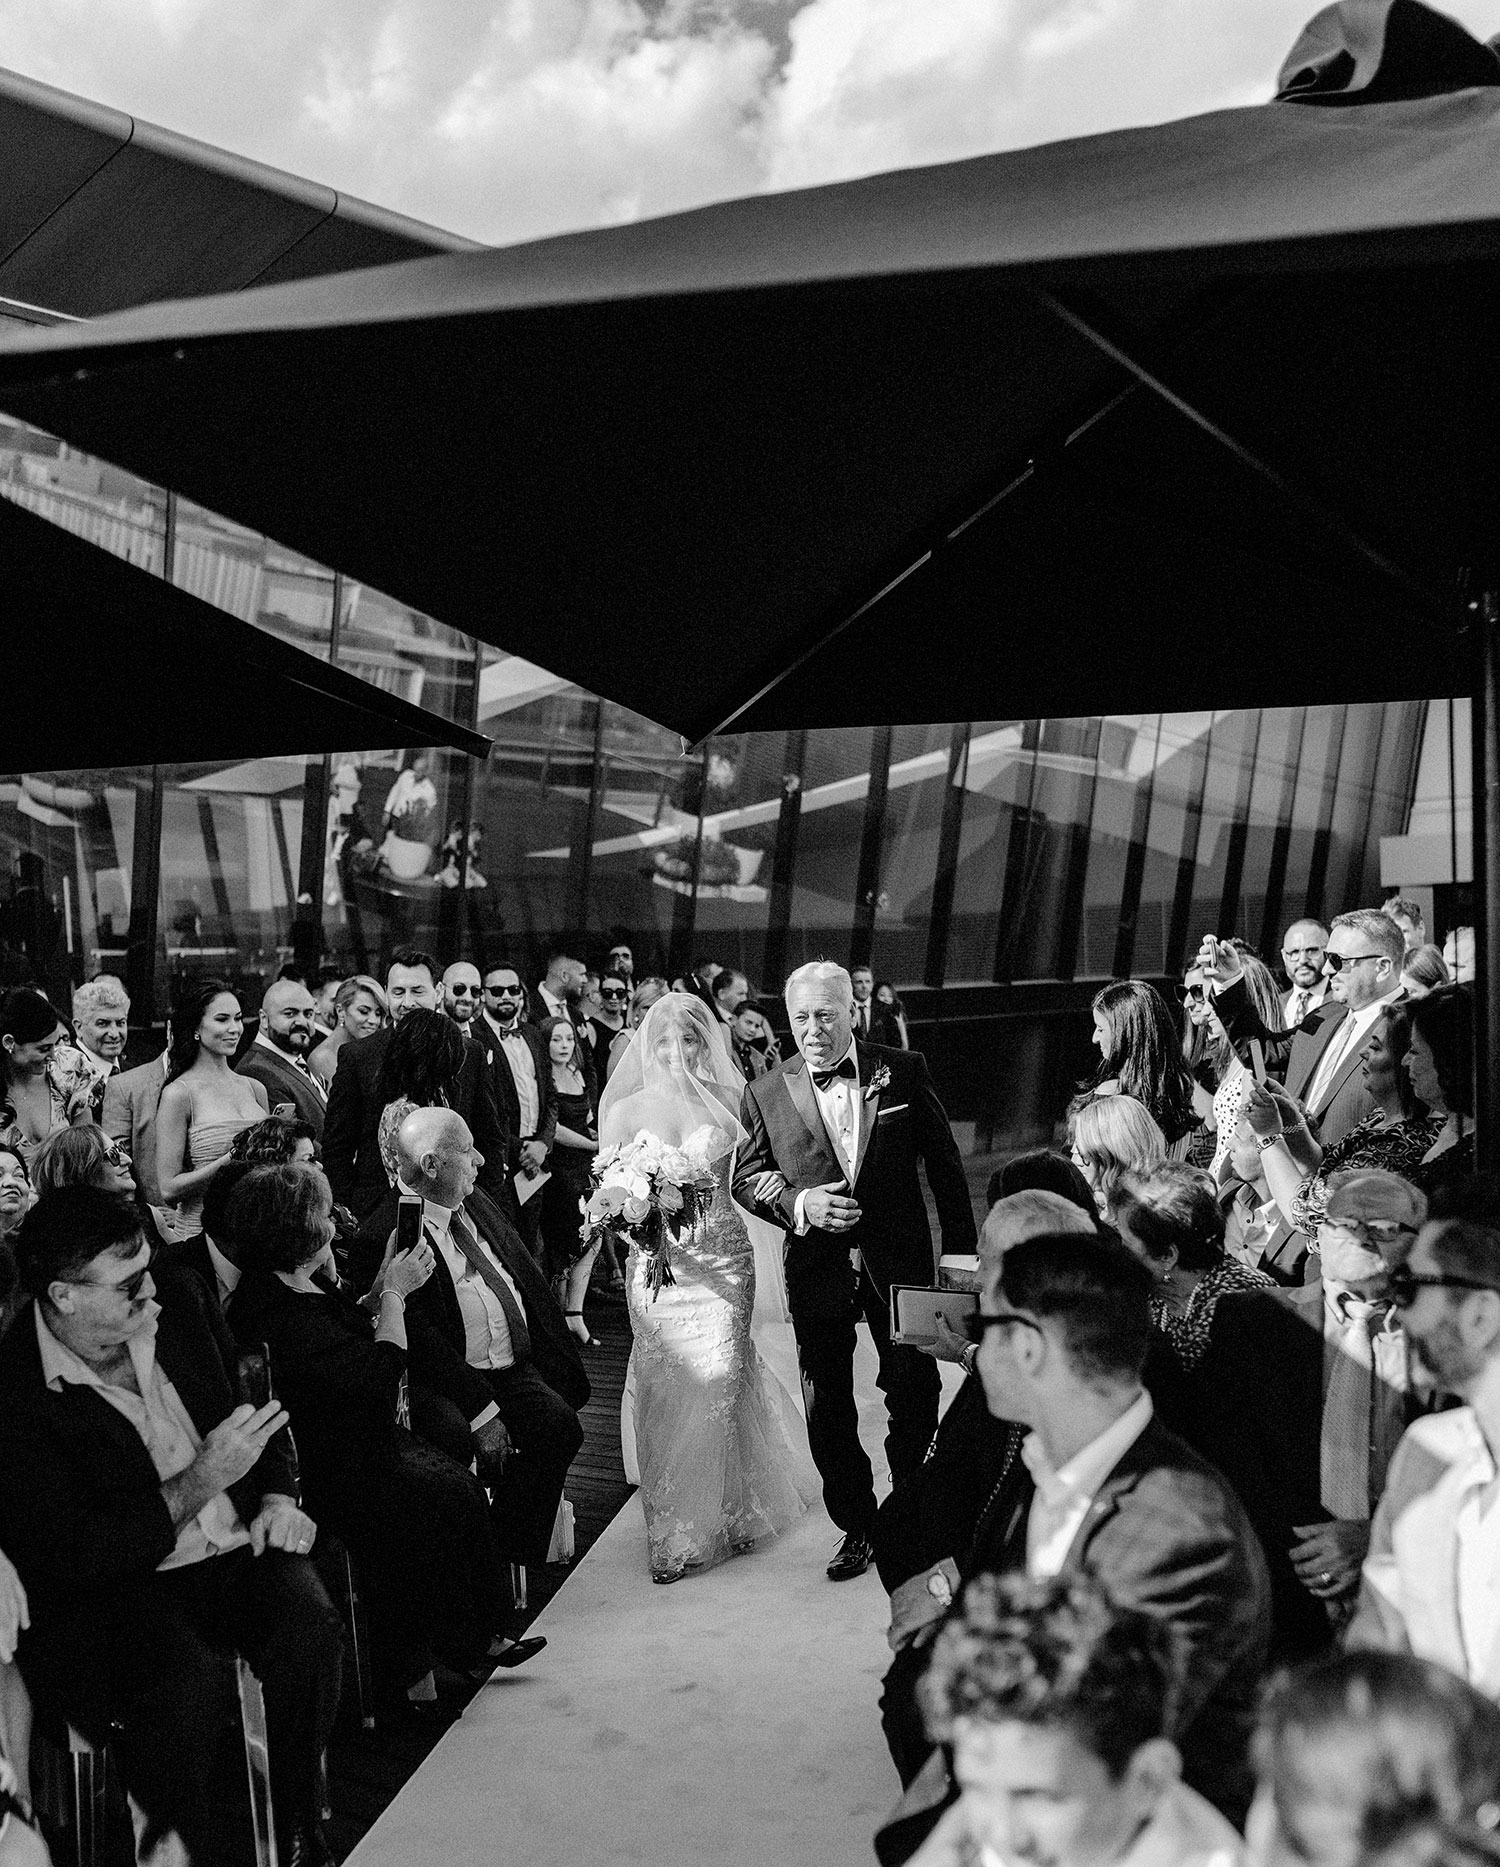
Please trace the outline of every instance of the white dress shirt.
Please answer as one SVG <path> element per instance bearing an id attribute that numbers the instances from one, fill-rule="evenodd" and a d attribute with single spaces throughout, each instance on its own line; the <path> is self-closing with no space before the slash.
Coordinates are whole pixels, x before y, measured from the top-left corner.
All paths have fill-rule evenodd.
<path id="1" fill-rule="evenodd" d="M 1348 1013 L 1331 1039 L 1315 1071 L 1306 1093 L 1305 1104 L 1309 1112 L 1319 1112 L 1333 1080 L 1351 1053 L 1356 1051 L 1391 1004 L 1403 995 L 1399 980 L 1390 992 L 1358 1012 Z"/>
<path id="2" fill-rule="evenodd" d="M 1458 1616 L 1465 1653 L 1470 1657 L 1470 1678 L 1477 1681 L 1486 1660 L 1500 1648 L 1500 1479 L 1489 1445 L 1475 1421 L 1456 1517 L 1456 1591 Z"/>
<path id="3" fill-rule="evenodd" d="M 515 1357 L 508 1320 L 498 1298 L 452 1237 L 453 1210 L 424 1198 L 423 1228 L 431 1234 L 453 1280 L 465 1331 L 465 1360 L 472 1368 L 498 1370 L 514 1366 Z M 513 1278 L 491 1250 L 471 1218 L 462 1217 L 485 1259 L 510 1291 L 522 1316 L 526 1316 L 525 1304 Z M 491 1407 L 470 1424 L 475 1427 L 497 1411 Z"/>
<path id="4" fill-rule="evenodd" d="M 91 1367 L 55 1337 L 45 1322 L 40 1303 L 33 1307 L 44 1382 L 55 1392 L 67 1384 L 92 1387 L 136 1429 L 163 1483 L 188 1469 L 203 1444 L 189 1412 L 155 1358 L 155 1314 L 150 1327 L 131 1337 L 127 1345 L 140 1393 L 103 1381 Z M 173 1551 L 157 1566 L 161 1571 L 186 1566 L 249 1543 L 249 1537 L 227 1492 L 220 1492 L 179 1528 Z"/>
<path id="5" fill-rule="evenodd" d="M 1188 1785 L 1178 1780 L 1160 1796 L 1152 1815 L 1114 1862 L 1114 1867 L 1243 1867 L 1247 1857 L 1244 1842 L 1225 1817 Z M 977 1867 L 1016 1867 L 1013 1859 L 983 1844 L 976 1855 Z"/>
<path id="6" fill-rule="evenodd" d="M 1030 1509 L 1027 1532 L 1027 1572 L 1034 1579 L 1048 1579 L 1059 1574 L 1098 1490 L 1153 1418 L 1151 1395 L 1144 1390 L 1107 1430 L 1082 1448 L 1058 1470 L 1054 1471 L 1035 1431 L 1022 1444 L 1022 1455 L 1037 1485 Z"/>
<path id="7" fill-rule="evenodd" d="M 812 1079 L 812 1070 L 809 1064 L 809 1079 L 825 1128 L 852 1192 L 855 1164 L 858 1154 L 862 1102 L 856 1049 L 852 1036 L 849 1046 L 834 1068 L 848 1059 L 855 1067 L 854 1077 L 835 1077 L 826 1088 L 820 1089 Z M 802 1236 L 809 1229 L 804 1212 L 808 1188 L 797 1195 L 794 1207 L 794 1220 L 796 1233 Z"/>
<path id="8" fill-rule="evenodd" d="M 535 1136 L 540 1123 L 541 1100 L 533 1054 L 524 1034 L 514 1025 L 508 1030 L 504 1029 L 486 1011 L 483 1015 L 495 1039 L 502 1047 L 516 1089 L 519 1106 L 517 1139 L 526 1140 Z"/>
<path id="9" fill-rule="evenodd" d="M 1312 988 L 1294 987 L 1285 994 L 1283 1000 L 1283 1011 L 1284 1023 L 1289 1027 L 1297 1024 L 1311 1012 L 1322 1005 L 1326 992 L 1326 985 L 1322 983 Z"/>

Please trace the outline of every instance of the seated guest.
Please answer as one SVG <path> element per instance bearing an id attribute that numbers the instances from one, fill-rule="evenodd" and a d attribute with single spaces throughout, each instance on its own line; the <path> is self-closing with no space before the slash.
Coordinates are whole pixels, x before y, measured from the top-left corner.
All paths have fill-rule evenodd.
<path id="1" fill-rule="evenodd" d="M 34 1161 L 33 1180 L 38 1197 L 67 1185 L 88 1185 L 133 1197 L 136 1190 L 128 1155 L 97 1126 L 88 1124 L 58 1131 L 40 1146 Z"/>
<path id="2" fill-rule="evenodd" d="M 1322 1279 L 1297 1289 L 1229 1297 L 1219 1304 L 1199 1374 L 1196 1443 L 1233 1484 L 1261 1538 L 1271 1574 L 1275 1657 L 1295 1661 L 1326 1648 L 1351 1613 L 1377 1506 L 1400 1435 L 1422 1405 L 1412 1390 L 1406 1337 L 1391 1296 L 1392 1274 L 1414 1243 L 1426 1208 L 1422 1194 L 1394 1175 L 1369 1170 L 1335 1177 L 1318 1234 Z"/>
<path id="3" fill-rule="evenodd" d="M 306 1165 L 317 1160 L 317 1133 L 312 1124 L 295 1117 L 273 1115 L 235 1134 L 229 1149 L 230 1159 L 258 1165 Z"/>
<path id="4" fill-rule="evenodd" d="M 283 1860 L 331 1862 L 319 1830 L 321 1760 L 334 1724 L 341 1668 L 340 1624 L 307 1557 L 317 1530 L 297 1503 L 281 1407 L 243 1405 L 194 1306 L 154 1302 L 150 1243 L 131 1201 L 84 1185 L 50 1192 L 28 1217 L 19 1261 L 35 1304 L 0 1345 L 0 1543 L 13 1558 L 27 1593 L 31 1620 L 19 1646 L 22 1672 L 42 1713 L 115 1750 L 127 1790 L 142 1812 L 141 1859 L 172 1836 L 189 1862 L 221 1857 L 207 1794 L 234 1688 L 225 1657 L 237 1650 L 249 1660 L 265 1690 L 271 1776 Z"/>
<path id="5" fill-rule="evenodd" d="M 242 1262 L 240 1249 L 231 1232 L 228 1216 L 230 1202 L 236 1188 L 253 1169 L 255 1162 L 231 1158 L 215 1177 L 203 1197 L 201 1232 L 165 1246 L 161 1260 L 195 1275 L 221 1314 L 225 1311 L 240 1281 Z"/>
<path id="6" fill-rule="evenodd" d="M 1224 1251 L 1233 1263 L 1282 1285 L 1297 1285 L 1310 1275 L 1311 1242 L 1309 1236 L 1284 1215 L 1267 1176 L 1261 1141 L 1246 1114 L 1242 1114 L 1219 1176 L 1217 1198 L 1224 1215 Z M 1261 1093 L 1258 1085 L 1251 1090 L 1252 1097 Z"/>
<path id="7" fill-rule="evenodd" d="M 432 1273 L 433 1253 L 425 1240 L 410 1252 L 388 1257 L 378 1280 L 373 1317 L 340 1289 L 331 1274 L 331 1194 L 320 1170 L 285 1166 L 256 1168 L 236 1187 L 228 1220 L 242 1253 L 242 1275 L 228 1307 L 229 1324 L 240 1343 L 267 1345 L 275 1384 L 292 1420 L 308 1502 L 352 1553 L 373 1603 L 372 1623 L 397 1687 L 411 1689 L 432 1667 L 430 1648 L 459 1670 L 526 1659 L 543 1645 L 500 1640 L 509 1604 L 483 1486 L 469 1470 L 398 1423 L 398 1394 L 409 1363 L 405 1306 Z"/>
<path id="8" fill-rule="evenodd" d="M 1453 978 L 1441 949 L 1434 945 L 1425 943 L 1408 949 L 1403 965 L 1401 979 L 1409 998 L 1419 998 L 1442 986 L 1453 984 Z"/>
<path id="9" fill-rule="evenodd" d="M 1182 1758 L 1171 1738 L 1179 1672 L 1169 1628 L 1150 1613 L 1118 1609 L 1096 1582 L 1081 1575 L 1043 1580 L 989 1575 L 975 1579 L 939 1638 L 920 1690 L 931 1737 L 951 1747 L 958 1799 L 912 1860 L 912 1867 L 966 1867 L 974 1861 L 1055 1863 L 1057 1867 L 1232 1867 L 1243 1859 L 1243 1843 L 1221 1814 L 1181 1780 Z"/>
<path id="10" fill-rule="evenodd" d="M 42 1142 L 68 1125 L 91 1120 L 91 1082 L 87 1079 L 66 1089 L 59 1084 L 52 1067 L 54 1052 L 68 1043 L 67 1028 L 47 999 L 33 988 L 15 987 L 0 1002 L 0 1143 L 17 1152 L 29 1167 Z"/>
<path id="11" fill-rule="evenodd" d="M 1405 1176 L 1430 1194 L 1443 1185 L 1472 1173 L 1474 1162 L 1473 1093 L 1474 998 L 1468 986 L 1459 984 L 1434 991 L 1412 1005 L 1411 1042 L 1405 1059 L 1417 1095 L 1443 1123 L 1436 1139 Z"/>
<path id="12" fill-rule="evenodd" d="M 503 1553 L 513 1562 L 545 1563 L 568 1469 L 584 1437 L 578 1413 L 591 1392 L 578 1348 L 555 1299 L 514 1227 L 475 1184 L 481 1160 L 466 1123 L 451 1109 L 416 1109 L 403 1120 L 396 1137 L 400 1189 L 424 1199 L 424 1238 L 433 1250 L 433 1274 L 412 1296 L 412 1314 L 427 1321 L 482 1378 L 489 1401 L 472 1426 L 490 1421 L 515 1450 L 492 1488 L 495 1525 Z M 395 1190 L 371 1220 L 376 1233 L 394 1235 L 398 1195 Z"/>
<path id="13" fill-rule="evenodd" d="M 1274 1289 L 1273 1279 L 1227 1257 L 1224 1248 L 1225 1221 L 1207 1175 L 1185 1163 L 1163 1162 L 1147 1173 L 1126 1175 L 1121 1180 L 1116 1199 L 1116 1215 L 1121 1238 L 1144 1263 L 1153 1278 L 1152 1319 L 1171 1344 L 1184 1371 L 1191 1374 L 1204 1356 L 1221 1297 L 1234 1292 Z"/>
<path id="14" fill-rule="evenodd" d="M 1491 1867 L 1497 1857 L 1495 1813 L 1500 1804 L 1500 1713 L 1491 1701 L 1445 1669 L 1405 1654 L 1362 1652 L 1331 1657 L 1280 1679 L 1264 1702 L 1257 1746 L 1257 1790 L 1247 1832 L 1259 1867 Z"/>
<path id="15" fill-rule="evenodd" d="M 1072 1161 L 1090 1184 L 1099 1214 L 1108 1221 L 1115 1187 L 1126 1172 L 1145 1172 L 1167 1157 L 1162 1131 L 1143 1104 L 1126 1095 L 1103 1095 L 1075 1110 L 1070 1123 Z"/>

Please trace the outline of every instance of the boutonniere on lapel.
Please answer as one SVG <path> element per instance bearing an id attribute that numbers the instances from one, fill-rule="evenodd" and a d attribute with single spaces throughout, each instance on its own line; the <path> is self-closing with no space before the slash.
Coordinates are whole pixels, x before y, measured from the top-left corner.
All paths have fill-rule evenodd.
<path id="1" fill-rule="evenodd" d="M 863 1101 L 867 1103 L 876 1099 L 889 1085 L 891 1080 L 889 1067 L 882 1062 L 873 1073 L 863 1093 Z"/>

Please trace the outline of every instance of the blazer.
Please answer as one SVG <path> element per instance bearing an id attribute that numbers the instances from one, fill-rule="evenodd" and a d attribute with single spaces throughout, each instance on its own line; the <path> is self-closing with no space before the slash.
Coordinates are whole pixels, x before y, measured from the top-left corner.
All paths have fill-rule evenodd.
<path id="1" fill-rule="evenodd" d="M 963 1163 L 921 1053 L 855 1044 L 862 1103 L 852 1190 L 863 1212 L 855 1229 L 837 1234 L 811 1229 L 801 1238 L 794 1233 L 796 1193 L 846 1178 L 823 1122 L 807 1066 L 800 1053 L 746 1085 L 739 1115 L 748 1135 L 738 1152 L 733 1189 L 736 1200 L 788 1233 L 785 1259 L 789 1305 L 794 1316 L 834 1318 L 847 1315 L 858 1291 L 850 1252 L 856 1251 L 883 1299 L 894 1281 L 930 1286 L 935 1274 L 930 1224 L 917 1170 L 922 1165 L 938 1211 L 942 1252 L 969 1255 L 977 1250 L 977 1232 Z M 872 1097 L 869 1085 L 878 1070 L 886 1072 L 886 1085 Z"/>
<path id="2" fill-rule="evenodd" d="M 550 1152 L 557 1123 L 556 1093 L 547 1046 L 536 1026 L 524 1020 L 519 1020 L 516 1028 L 527 1044 L 535 1067 L 539 1100 L 539 1118 L 534 1137 L 523 1135 L 520 1126 L 520 1103 L 514 1075 L 507 1058 L 505 1046 L 482 1014 L 471 1026 L 472 1036 L 484 1052 L 497 1104 L 511 1139 L 511 1158 L 507 1164 L 511 1175 L 519 1168 L 521 1140 L 531 1138 L 539 1139 Z"/>
<path id="3" fill-rule="evenodd" d="M 389 1180 L 380 1155 L 378 1133 L 384 1106 L 379 1089 L 380 1070 L 393 1033 L 390 1026 L 340 1048 L 323 1127 L 323 1164 L 335 1198 L 363 1221 L 389 1191 Z M 496 1103 L 482 1047 L 466 1037 L 464 1060 L 449 1103 L 468 1125 L 484 1162 L 479 1179 L 508 1212 L 515 1202 L 508 1175 L 510 1137 Z"/>
<path id="4" fill-rule="evenodd" d="M 526 1315 L 534 1365 L 544 1381 L 576 1411 L 589 1401 L 591 1389 L 577 1340 L 568 1329 L 559 1304 L 512 1222 L 484 1192 L 476 1188 L 465 1201 L 464 1212 L 519 1289 Z M 473 1419 L 492 1399 L 483 1371 L 466 1367 L 464 1326 L 453 1280 L 440 1252 L 434 1252 L 434 1274 L 407 1301 L 408 1331 L 415 1324 L 439 1336 L 477 1386 L 478 1402 L 466 1408 L 465 1419 Z M 371 1213 L 363 1233 L 368 1251 L 383 1250 L 397 1219 L 398 1192 L 389 1188 L 385 1198 Z"/>
<path id="5" fill-rule="evenodd" d="M 298 1118 L 309 1123 L 320 1142 L 324 1131 L 326 1103 L 313 1083 L 285 1056 L 256 1041 L 236 1065 L 236 1073 L 262 1083 L 267 1089 L 269 1105 L 274 1112 L 279 1103 L 293 1103 Z"/>
<path id="6" fill-rule="evenodd" d="M 159 1057 L 130 1070 L 114 1074 L 106 1080 L 100 1124 L 110 1139 L 124 1145 L 131 1156 L 133 1178 L 138 1189 L 148 1205 L 163 1206 L 157 1167 L 156 1116 L 166 1077 L 166 1063 Z"/>

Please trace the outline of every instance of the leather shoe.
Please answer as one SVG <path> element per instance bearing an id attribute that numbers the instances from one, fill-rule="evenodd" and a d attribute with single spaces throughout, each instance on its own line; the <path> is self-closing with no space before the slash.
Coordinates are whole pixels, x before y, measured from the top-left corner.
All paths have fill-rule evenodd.
<path id="1" fill-rule="evenodd" d="M 493 1667 L 511 1669 L 524 1664 L 547 1646 L 547 1638 L 540 1636 L 530 1636 L 507 1642 L 501 1652 L 489 1655 L 489 1664 Z"/>
<path id="2" fill-rule="evenodd" d="M 837 1582 L 861 1576 L 869 1568 L 873 1560 L 873 1549 L 869 1539 L 857 1533 L 851 1532 L 846 1534 L 837 1552 L 827 1568 L 827 1576 Z"/>

